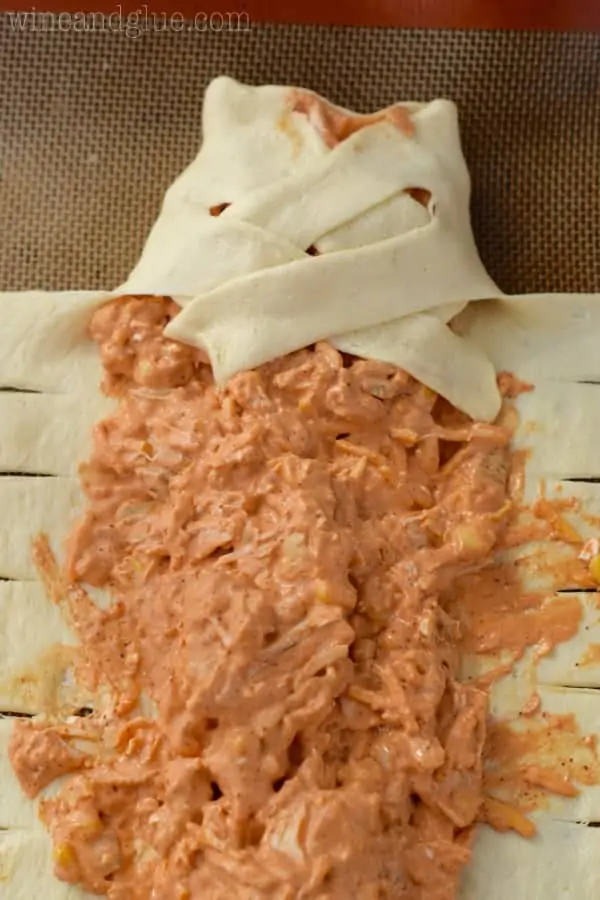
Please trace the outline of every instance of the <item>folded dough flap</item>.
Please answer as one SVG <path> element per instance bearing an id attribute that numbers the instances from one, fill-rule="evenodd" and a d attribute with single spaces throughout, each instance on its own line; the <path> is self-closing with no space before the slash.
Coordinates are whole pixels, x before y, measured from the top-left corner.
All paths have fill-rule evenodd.
<path id="1" fill-rule="evenodd" d="M 222 217 L 230 223 L 237 219 L 253 222 L 266 232 L 287 238 L 301 249 L 408 188 L 421 188 L 434 195 L 436 212 L 443 206 L 445 218 L 458 218 L 468 232 L 469 177 L 460 144 L 456 107 L 449 101 L 405 105 L 412 115 L 413 135 L 407 135 L 389 122 L 370 124 L 331 149 L 308 114 L 295 110 L 299 93 L 317 106 L 324 101 L 310 92 L 282 86 L 247 86 L 228 78 L 216 78 L 209 86 L 205 95 L 203 125 L 204 140 L 198 156 L 167 191 L 162 210 L 135 269 L 120 290 L 135 292 L 155 274 L 172 270 L 173 254 L 177 254 L 176 242 L 163 240 L 180 224 L 180 238 L 196 224 L 201 229 L 213 208 L 231 204 Z M 191 279 L 186 295 L 191 296 L 198 292 Z M 196 270 L 200 276 L 204 259 L 196 259 Z"/>
<path id="2" fill-rule="evenodd" d="M 205 93 L 203 113 L 203 144 L 197 156 L 167 190 L 161 212 L 150 233 L 139 260 L 120 290 L 124 293 L 170 294 L 184 302 L 207 288 L 209 281 L 215 283 L 285 261 L 284 248 L 288 243 L 283 236 L 269 235 L 259 228 L 240 230 L 235 253 L 226 256 L 226 247 L 235 237 L 225 238 L 224 230 L 235 236 L 234 224 L 231 220 L 226 229 L 216 227 L 218 219 L 210 216 L 210 209 L 226 203 L 236 203 L 248 194 L 289 176 L 299 177 L 316 162 L 328 156 L 330 152 L 306 116 L 292 111 L 288 88 L 276 86 L 246 86 L 226 76 L 212 80 Z M 286 252 L 301 254 L 307 248 L 301 247 Z"/>
<path id="3" fill-rule="evenodd" d="M 364 130 L 331 150 L 305 114 L 294 110 L 295 90 L 284 86 L 249 86 L 221 76 L 210 83 L 205 95 L 203 121 L 204 140 L 198 156 L 167 190 L 161 214 L 153 227 L 141 258 L 121 290 L 136 293 L 170 274 L 175 277 L 175 260 L 183 261 L 184 249 L 178 249 L 178 244 L 197 245 L 199 235 L 205 234 L 211 208 L 233 204 L 225 216 L 230 227 L 236 218 L 257 223 L 265 238 L 286 237 L 303 252 L 315 239 L 409 186 L 415 186 L 415 171 L 407 184 L 402 163 L 403 152 L 411 154 L 415 142 L 408 142 L 399 130 L 386 125 Z M 192 257 L 186 267 L 188 282 L 180 291 L 171 286 L 166 291 L 194 296 L 204 287 L 202 270 L 206 260 Z M 457 133 L 455 106 L 446 102 L 438 113 L 441 119 L 450 112 L 451 128 Z M 457 140 L 457 185 L 463 186 L 466 169 Z M 438 126 L 448 132 L 447 121 Z M 422 107 L 412 104 L 415 113 Z M 229 278 L 240 273 L 231 270 Z M 237 269 L 234 259 L 229 264 Z"/>
<path id="4" fill-rule="evenodd" d="M 93 896 L 79 888 L 58 880 L 53 875 L 52 850 L 49 838 L 42 830 L 41 825 L 33 828 L 0 832 L 0 900 L 96 900 Z"/>
<path id="5" fill-rule="evenodd" d="M 0 712 L 31 714 L 60 711 L 72 712 L 84 706 L 92 705 L 92 699 L 87 692 L 75 683 L 73 673 L 76 640 L 65 621 L 59 608 L 49 600 L 41 583 L 36 582 L 0 581 Z"/>
<path id="6" fill-rule="evenodd" d="M 86 331 L 91 312 L 112 296 L 106 292 L 51 292 L 34 291 L 0 293 L 0 309 L 2 313 L 2 340 L 0 344 L 0 387 L 58 393 L 65 393 L 81 390 L 83 385 L 98 385 L 101 378 L 101 366 L 97 348 L 88 337 Z"/>
<path id="7" fill-rule="evenodd" d="M 0 472 L 72 476 L 76 474 L 79 463 L 89 456 L 93 425 L 113 409 L 113 404 L 96 389 L 60 395 L 0 392 L 0 421 L 2 425 L 2 439 L 0 443 Z"/>
<path id="8" fill-rule="evenodd" d="M 306 170 L 251 193 L 242 198 L 223 213 L 223 220 L 238 218 L 251 222 L 270 232 L 284 236 L 302 249 L 315 244 L 324 253 L 324 245 L 317 244 L 321 238 L 408 189 L 424 184 L 437 195 L 445 189 L 451 191 L 454 182 L 445 185 L 442 180 L 442 173 L 429 163 L 418 140 L 408 137 L 390 122 L 380 122 L 355 133 Z M 464 193 L 457 196 L 457 203 L 465 200 Z M 418 208 L 418 203 L 409 196 L 410 203 Z"/>
<path id="9" fill-rule="evenodd" d="M 343 249 L 351 249 L 391 238 L 395 236 L 426 225 L 432 218 L 427 209 L 417 202 L 407 193 L 401 193 L 393 196 L 387 200 L 368 209 L 360 215 L 344 223 L 321 237 L 314 245 L 320 253 L 328 253 Z"/>
<path id="10" fill-rule="evenodd" d="M 383 323 L 411 313 L 496 294 L 497 290 L 479 265 L 474 248 L 467 244 L 458 246 L 444 235 L 437 220 L 423 228 L 395 238 L 355 250 L 323 255 L 260 271 L 228 283 L 194 300 L 168 325 L 165 332 L 168 336 L 205 348 L 210 356 L 217 380 L 223 380 L 238 371 L 253 367 L 318 340 Z"/>
<path id="11" fill-rule="evenodd" d="M 274 85 L 246 85 L 226 76 L 219 76 L 209 83 L 204 96 L 202 128 L 203 142 L 199 154 L 170 187 L 166 193 L 164 207 L 171 208 L 186 204 L 207 208 L 225 202 L 235 202 L 250 191 L 292 174 L 298 174 L 330 151 L 306 115 L 293 111 L 289 87 Z"/>
<path id="12" fill-rule="evenodd" d="M 541 379 L 578 382 L 600 380 L 600 354 L 598 350 L 598 335 L 600 331 L 600 294 L 535 294 L 487 301 L 467 309 L 455 324 L 461 333 L 468 335 L 486 352 L 498 370 L 512 371 L 521 378 L 535 382 Z"/>
<path id="13" fill-rule="evenodd" d="M 181 305 L 185 305 L 196 295 L 210 290 L 230 280 L 242 277 L 250 273 L 305 258 L 304 251 L 282 236 L 268 233 L 251 223 L 239 220 L 212 217 L 205 210 L 169 208 L 161 214 L 150 239 L 160 247 L 149 256 L 143 255 L 134 273 L 119 290 L 124 294 L 165 295 L 174 297 Z"/>
<path id="14" fill-rule="evenodd" d="M 458 900 L 514 900 L 514 898 L 576 900 L 597 897 L 600 892 L 600 830 L 567 821 L 553 821 L 549 816 L 540 816 L 537 836 L 527 840 L 512 832 L 499 833 L 486 826 L 480 826 L 476 833 L 472 861 L 464 870 Z"/>
<path id="15" fill-rule="evenodd" d="M 408 316 L 385 324 L 336 337 L 331 341 L 338 349 L 358 356 L 381 360 L 399 366 L 475 419 L 493 420 L 499 412 L 501 400 L 497 389 L 495 368 L 483 352 L 467 338 L 454 334 L 447 325 L 431 312 Z"/>

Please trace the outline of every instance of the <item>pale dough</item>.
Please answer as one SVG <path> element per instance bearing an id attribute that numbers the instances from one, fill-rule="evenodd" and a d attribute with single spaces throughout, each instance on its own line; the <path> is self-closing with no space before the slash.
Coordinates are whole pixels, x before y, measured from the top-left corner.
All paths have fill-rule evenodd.
<path id="1" fill-rule="evenodd" d="M 600 693 L 596 690 L 543 685 L 537 684 L 537 691 L 541 700 L 541 707 L 544 713 L 557 716 L 572 715 L 582 735 L 587 734 L 600 738 Z M 575 798 L 549 794 L 543 810 L 538 814 L 544 818 L 549 817 L 576 822 L 600 822 L 600 786 L 577 785 L 579 793 Z M 517 734 L 534 733 L 537 728 L 543 727 L 543 720 L 540 715 L 528 717 L 519 716 L 519 709 L 511 709 L 508 705 L 502 708 L 498 702 L 494 711 L 495 717 L 506 723 Z M 556 766 L 555 759 L 543 751 L 523 757 L 523 765 Z M 575 761 L 582 764 L 593 763 L 594 757 L 593 753 L 579 746 L 574 752 Z M 506 794 L 505 799 L 510 800 L 510 794 Z M 502 793 L 496 795 L 502 799 Z"/>
<path id="2" fill-rule="evenodd" d="M 598 435 L 600 435 L 600 385 L 562 382 L 536 379 L 535 390 L 521 395 L 516 404 L 521 418 L 517 445 L 527 447 L 530 451 L 528 466 L 541 477 L 568 478 L 600 477 L 600 460 Z"/>
<path id="3" fill-rule="evenodd" d="M 34 714 L 67 702 L 74 711 L 88 703 L 90 699 L 81 688 L 74 689 L 72 672 L 73 655 L 69 649 L 77 643 L 58 607 L 50 602 L 41 583 L 36 581 L 0 581 L 0 710 L 7 712 Z"/>
<path id="4" fill-rule="evenodd" d="M 33 828 L 0 832 L 0 900 L 98 900 L 94 896 L 54 878 L 52 872 L 51 845 L 41 825 L 37 825 Z"/>
<path id="5" fill-rule="evenodd" d="M 0 578 L 21 579 L 37 579 L 37 573 L 32 560 L 31 536 L 43 532 L 49 535 L 56 551 L 62 550 L 62 544 L 81 509 L 81 492 L 78 479 L 74 477 L 41 477 L 5 476 L 0 478 L 0 508 L 3 512 L 0 522 Z"/>
<path id="6" fill-rule="evenodd" d="M 549 496 L 576 493 L 587 511 L 600 513 L 600 485 L 561 482 L 565 478 L 600 476 L 598 387 L 575 382 L 600 380 L 600 355 L 597 351 L 600 299 L 598 295 L 503 298 L 479 262 L 468 219 L 470 181 L 460 146 L 455 106 L 445 101 L 408 105 L 416 128 L 413 143 L 387 126 L 372 126 L 331 152 L 305 116 L 290 110 L 287 87 L 248 87 L 220 77 L 208 88 L 204 110 L 204 141 L 198 156 L 170 188 L 140 260 L 124 285 L 114 292 L 14 293 L 0 295 L 3 329 L 0 338 L 0 387 L 40 391 L 33 394 L 0 392 L 0 471 L 53 477 L 1 476 L 0 576 L 19 580 L 0 583 L 0 706 L 6 711 L 42 713 L 66 687 L 71 633 L 35 578 L 27 548 L 36 531 L 46 528 L 57 550 L 81 501 L 75 479 L 78 463 L 89 454 L 91 426 L 112 409 L 97 387 L 101 371 L 99 358 L 85 331 L 90 312 L 115 294 L 128 292 L 173 295 L 182 308 L 169 333 L 209 349 L 218 378 L 318 339 L 328 338 L 342 350 L 396 363 L 476 417 L 493 418 L 499 406 L 493 371 L 506 368 L 539 383 L 535 392 L 520 397 L 520 443 L 530 449 L 526 485 L 530 500 L 545 481 Z M 465 871 L 460 900 L 506 900 L 527 895 L 528 900 L 566 900 L 593 897 L 600 891 L 599 833 L 575 822 L 600 817 L 599 789 L 589 787 L 573 800 L 556 799 L 538 818 L 539 835 L 533 842 L 480 827 L 473 862 Z M 580 633 L 535 666 L 528 655 L 513 675 L 493 689 L 492 712 L 527 728 L 516 715 L 533 684 L 538 684 L 547 710 L 575 713 L 584 731 L 597 733 L 600 716 L 597 694 L 580 688 L 600 686 L 600 665 L 579 666 L 589 643 L 600 642 L 600 616 L 591 595 L 580 595 L 584 618 Z M 11 720 L 0 719 L 0 900 L 81 900 L 88 896 L 51 876 L 50 841 L 35 818 L 35 807 L 21 795 L 5 755 Z M 550 603 L 561 597 L 547 563 L 573 557 L 576 548 L 566 543 L 540 543 L 504 555 L 517 561 L 526 586 L 548 588 Z M 432 192 L 426 209 L 402 190 L 414 186 Z M 568 519 L 587 536 L 594 536 L 593 526 L 575 512 Z M 465 678 L 499 660 L 465 661 Z M 210 206 L 232 203 L 219 217 L 209 215 Z M 313 243 L 322 256 L 308 259 L 304 252 Z"/>
<path id="7" fill-rule="evenodd" d="M 600 332 L 600 294 L 539 294 L 504 298 L 468 307 L 453 325 L 461 333 L 470 335 L 488 355 L 497 369 L 516 372 L 523 379 L 537 382 L 541 379 L 576 382 L 600 380 L 600 354 L 598 350 L 598 336 Z"/>
<path id="8" fill-rule="evenodd" d="M 600 838 L 598 831 L 572 822 L 555 821 L 547 817 L 539 817 L 537 837 L 528 841 L 513 833 L 499 834 L 485 825 L 480 828 L 476 837 L 473 862 L 464 870 L 460 900 L 585 900 L 597 897 L 600 891 Z"/>
<path id="9" fill-rule="evenodd" d="M 170 336 L 207 349 L 217 381 L 322 338 L 344 347 L 344 332 L 351 331 L 347 341 L 379 358 L 389 358 L 393 341 L 393 361 L 429 384 L 471 415 L 491 419 L 497 414 L 499 398 L 490 363 L 480 351 L 450 352 L 459 345 L 445 324 L 470 300 L 501 295 L 479 260 L 469 222 L 469 177 L 461 149 L 455 105 L 447 101 L 409 105 L 416 133 L 410 139 L 387 122 L 369 126 L 333 149 L 327 147 L 305 117 L 293 111 L 289 88 L 250 88 L 227 78 L 218 78 L 207 89 L 204 113 L 204 142 L 197 158 L 171 187 L 138 264 L 120 290 L 124 292 L 172 294 L 183 309 L 166 331 Z M 427 211 L 403 190 L 418 187 L 431 193 Z M 411 320 L 410 312 L 430 311 L 442 324 Z M 219 217 L 210 216 L 210 206 L 232 203 Z M 303 255 L 311 244 L 322 254 L 317 259 Z M 372 329 L 390 322 L 390 337 Z M 265 157 L 272 162 L 271 178 L 266 176 Z M 240 227 L 249 229 L 240 245 Z"/>
<path id="10" fill-rule="evenodd" d="M 91 447 L 91 437 L 94 424 L 109 413 L 113 406 L 100 392 L 97 386 L 94 390 L 61 395 L 34 393 L 0 392 L 0 418 L 2 433 L 0 444 L 0 472 L 70 476 L 76 476 L 79 462 L 87 458 Z"/>
<path id="11" fill-rule="evenodd" d="M 73 291 L 52 293 L 37 291 L 1 293 L 2 333 L 0 341 L 0 387 L 58 393 L 91 389 L 99 383 L 102 369 L 95 345 L 85 335 L 90 312 L 111 296 L 108 292 Z"/>

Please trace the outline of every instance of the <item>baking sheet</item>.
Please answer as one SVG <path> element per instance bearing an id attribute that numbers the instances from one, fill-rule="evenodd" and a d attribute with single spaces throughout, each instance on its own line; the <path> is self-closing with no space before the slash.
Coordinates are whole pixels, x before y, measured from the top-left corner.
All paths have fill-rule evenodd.
<path id="1" fill-rule="evenodd" d="M 200 97 L 209 78 L 222 71 L 251 82 L 272 81 L 301 83 L 327 94 L 337 102 L 367 110 L 403 97 L 425 99 L 444 94 L 460 103 L 465 148 L 474 178 L 474 219 L 482 254 L 493 276 L 506 291 L 597 290 L 599 286 L 598 138 L 600 134 L 600 44 L 597 36 L 384 31 L 257 26 L 248 34 L 148 34 L 135 38 L 113 33 L 14 33 L 6 16 L 0 30 L 0 132 L 3 156 L 0 189 L 0 287 L 5 288 L 109 287 L 121 281 L 135 260 L 166 185 L 194 154 L 199 141 Z M 583 864 L 585 850 L 594 859 L 597 832 L 559 823 L 555 844 L 573 836 L 573 865 L 561 866 L 562 877 L 597 878 L 593 865 Z M 490 882 L 489 857 L 496 859 L 497 840 L 485 856 L 485 866 L 470 868 L 478 890 Z M 28 872 L 32 866 L 31 836 L 9 830 L 7 840 L 30 842 L 23 856 Z M 540 870 L 539 844 L 530 844 L 522 866 Z M 557 884 L 555 871 L 547 867 L 549 885 Z"/>
<path id="2" fill-rule="evenodd" d="M 209 79 L 222 72 L 252 83 L 273 82 L 301 84 L 328 95 L 334 101 L 366 111 L 400 99 L 426 100 L 443 95 L 459 103 L 464 146 L 473 177 L 473 218 L 480 249 L 490 273 L 506 292 L 600 290 L 600 38 L 599 34 L 416 30 L 251 24 L 248 30 L 127 34 L 95 19 L 94 31 L 49 28 L 41 19 L 19 31 L 9 13 L 0 15 L 0 132 L 1 146 L 0 217 L 0 289 L 110 288 L 122 281 L 136 259 L 166 186 L 196 153 L 200 138 L 201 97 Z"/>

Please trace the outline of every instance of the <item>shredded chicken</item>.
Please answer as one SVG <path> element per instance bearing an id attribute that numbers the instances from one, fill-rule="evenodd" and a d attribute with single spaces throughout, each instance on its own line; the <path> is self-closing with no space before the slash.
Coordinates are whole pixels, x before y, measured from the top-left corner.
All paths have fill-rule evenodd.
<path id="1" fill-rule="evenodd" d="M 385 364 L 346 358 L 323 343 L 234 378 L 222 392 L 216 389 L 202 353 L 165 339 L 161 333 L 176 307 L 166 299 L 120 298 L 98 310 L 90 327 L 105 362 L 105 391 L 121 399 L 116 413 L 96 427 L 93 456 L 80 468 L 88 509 L 71 535 L 59 589 L 82 644 L 77 677 L 109 701 L 76 727 L 88 735 L 85 751 L 69 747 L 68 726 L 31 724 L 16 728 L 10 753 L 21 782 L 31 795 L 58 774 L 68 773 L 58 794 L 41 802 L 42 815 L 54 839 L 57 877 L 117 900 L 452 900 L 469 851 L 470 831 L 481 809 L 486 696 L 479 688 L 457 682 L 459 627 L 442 598 L 451 597 L 456 578 L 486 562 L 503 528 L 508 472 L 508 434 L 502 427 L 472 423 L 403 372 Z M 108 591 L 113 602 L 102 610 L 88 595 L 86 585 Z M 37 549 L 41 569 L 51 573 L 50 549 L 41 542 Z"/>

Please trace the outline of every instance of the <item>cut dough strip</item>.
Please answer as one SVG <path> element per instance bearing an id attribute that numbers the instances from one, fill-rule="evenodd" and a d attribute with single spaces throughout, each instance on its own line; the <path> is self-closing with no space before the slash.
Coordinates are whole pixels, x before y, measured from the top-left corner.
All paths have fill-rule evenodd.
<path id="1" fill-rule="evenodd" d="M 74 685 L 72 670 L 74 658 L 72 648 L 76 642 L 59 609 L 47 597 L 40 582 L 0 582 L 0 711 L 34 715 L 49 710 L 66 707 L 73 711 L 90 704 L 91 699 L 84 690 Z"/>
<path id="2" fill-rule="evenodd" d="M 557 645 L 551 653 L 540 660 L 537 666 L 536 678 L 540 684 L 576 688 L 600 688 L 600 634 L 600 611 L 597 594 L 569 593 L 560 596 L 577 596 L 582 606 L 583 616 L 581 627 L 577 635 L 570 641 Z"/>
<path id="3" fill-rule="evenodd" d="M 52 854 L 50 841 L 40 825 L 32 829 L 0 832 L 0 900 L 68 900 L 98 900 L 92 895 L 55 878 L 52 871 Z"/>
<path id="4" fill-rule="evenodd" d="M 600 385 L 590 384 L 576 384 L 538 380 L 533 391 L 522 394 L 516 402 L 521 421 L 515 445 L 530 450 L 528 466 L 532 476 L 561 478 L 600 477 L 600 457 L 597 437 L 600 432 Z"/>
<path id="5" fill-rule="evenodd" d="M 81 506 L 81 490 L 77 478 L 0 476 L 0 508 L 3 512 L 0 522 L 0 577 L 14 579 L 37 579 L 37 573 L 32 560 L 32 540 L 40 531 L 49 535 L 56 553 L 62 549 L 62 543 Z"/>
<path id="6" fill-rule="evenodd" d="M 579 545 L 560 541 L 532 541 L 513 549 L 504 551 L 495 556 L 499 563 L 514 563 L 525 591 L 545 591 L 571 590 L 596 586 L 590 576 L 586 577 L 586 567 L 578 561 Z M 576 568 L 579 579 L 569 585 L 565 580 L 570 570 Z"/>
<path id="7" fill-rule="evenodd" d="M 530 900 L 581 900 L 598 896 L 600 892 L 600 831 L 570 822 L 554 821 L 546 816 L 540 816 L 538 822 L 538 835 L 528 841 L 514 833 L 499 833 L 484 825 L 477 829 L 472 862 L 464 869 L 459 900 L 505 900 L 509 898 L 526 898 Z"/>
<path id="8" fill-rule="evenodd" d="M 548 655 L 538 658 L 533 647 L 528 649 L 521 660 L 517 661 L 509 674 L 495 682 L 491 689 L 490 708 L 494 717 L 507 718 L 516 717 L 540 685 L 552 688 L 600 688 L 600 610 L 597 605 L 597 594 L 574 591 L 551 595 L 544 603 L 545 610 L 553 604 L 564 604 L 576 600 L 581 610 L 581 622 L 579 630 L 573 638 L 557 645 Z M 512 664 L 511 653 L 505 651 L 495 655 L 471 655 L 463 657 L 461 664 L 461 679 L 468 681 L 480 678 L 506 664 Z"/>
<path id="9" fill-rule="evenodd" d="M 119 289 L 119 293 L 172 295 L 183 306 L 202 289 L 204 266 L 217 267 L 220 263 L 204 251 L 209 209 L 222 203 L 236 203 L 249 193 L 282 178 L 298 177 L 331 153 L 305 115 L 292 112 L 288 89 L 275 86 L 247 86 L 227 77 L 218 77 L 211 82 L 205 93 L 203 109 L 203 141 L 199 154 L 167 190 L 160 214 L 149 235 L 140 258 L 127 280 Z M 238 259 L 234 253 L 229 259 L 230 272 L 235 277 L 267 264 L 272 265 L 284 260 L 276 258 L 285 240 L 273 245 L 269 263 L 263 239 L 262 244 L 247 245 Z M 220 239 L 222 268 L 226 267 L 225 238 Z M 307 248 L 295 247 L 293 253 L 300 253 Z"/>
<path id="10" fill-rule="evenodd" d="M 596 690 L 553 687 L 539 685 L 537 689 L 541 702 L 541 712 L 553 716 L 573 716 L 579 735 L 600 738 L 600 693 Z M 600 821 L 600 785 L 589 785 L 577 784 L 579 792 L 575 797 L 566 797 L 555 794 L 548 794 L 546 801 L 545 814 L 553 818 L 573 822 L 593 822 Z M 513 732 L 520 734 L 535 733 L 536 729 L 545 727 L 540 714 L 530 717 L 519 716 L 517 712 L 507 723 Z M 556 771 L 559 763 L 554 753 L 534 744 L 531 755 L 522 757 L 523 766 L 532 765 L 547 766 Z M 577 764 L 582 765 L 594 760 L 594 754 L 590 749 L 583 746 L 575 748 L 565 743 L 565 754 Z M 505 798 L 510 801 L 510 795 Z"/>
<path id="11" fill-rule="evenodd" d="M 478 304 L 467 309 L 455 324 L 460 333 L 468 335 L 477 342 L 498 369 L 513 372 L 521 378 L 537 383 L 540 379 L 564 381 L 600 381 L 600 354 L 598 350 L 598 335 L 600 331 L 600 294 L 543 294 L 507 297 Z"/>
<path id="12" fill-rule="evenodd" d="M 95 344 L 86 337 L 86 329 L 90 314 L 94 309 L 112 296 L 106 292 L 51 292 L 33 291 L 0 294 L 0 308 L 2 312 L 2 339 L 0 343 L 0 386 L 47 392 L 64 393 L 81 390 L 83 385 L 98 386 L 102 376 L 102 367 Z"/>
<path id="13" fill-rule="evenodd" d="M 2 439 L 0 443 L 0 472 L 9 472 L 71 476 L 76 474 L 79 462 L 89 457 L 93 425 L 113 408 L 111 402 L 96 388 L 86 393 L 63 395 L 48 395 L 5 392 L 0 394 L 0 419 L 2 423 Z"/>
<path id="14" fill-rule="evenodd" d="M 582 540 L 590 538 L 600 538 L 600 483 L 583 481 L 560 481 L 553 479 L 537 479 L 531 471 L 527 469 L 527 476 L 525 480 L 524 502 L 531 503 L 541 496 L 551 501 L 559 501 L 558 506 L 561 518 L 569 525 L 573 527 Z M 577 508 L 569 510 L 569 501 L 576 501 Z"/>
<path id="15" fill-rule="evenodd" d="M 498 699 L 497 714 L 507 715 L 508 707 L 516 713 L 521 709 L 528 696 L 527 692 L 537 684 L 552 686 L 578 688 L 600 688 L 600 653 L 597 659 L 595 648 L 600 648 L 600 611 L 595 593 L 573 591 L 554 595 L 546 603 L 561 602 L 570 599 L 577 599 L 581 605 L 582 617 L 580 629 L 575 637 L 567 642 L 560 643 L 547 655 L 536 662 L 529 653 L 526 660 L 517 666 L 516 675 L 510 679 L 518 693 L 514 695 L 514 702 L 510 701 L 506 693 L 510 689 L 508 677 L 502 680 L 503 697 Z M 510 654 L 504 653 L 497 656 L 482 655 L 465 657 L 462 662 L 461 674 L 462 680 L 472 680 L 492 671 L 510 659 Z M 516 684 L 521 680 L 525 682 L 521 688 Z"/>

